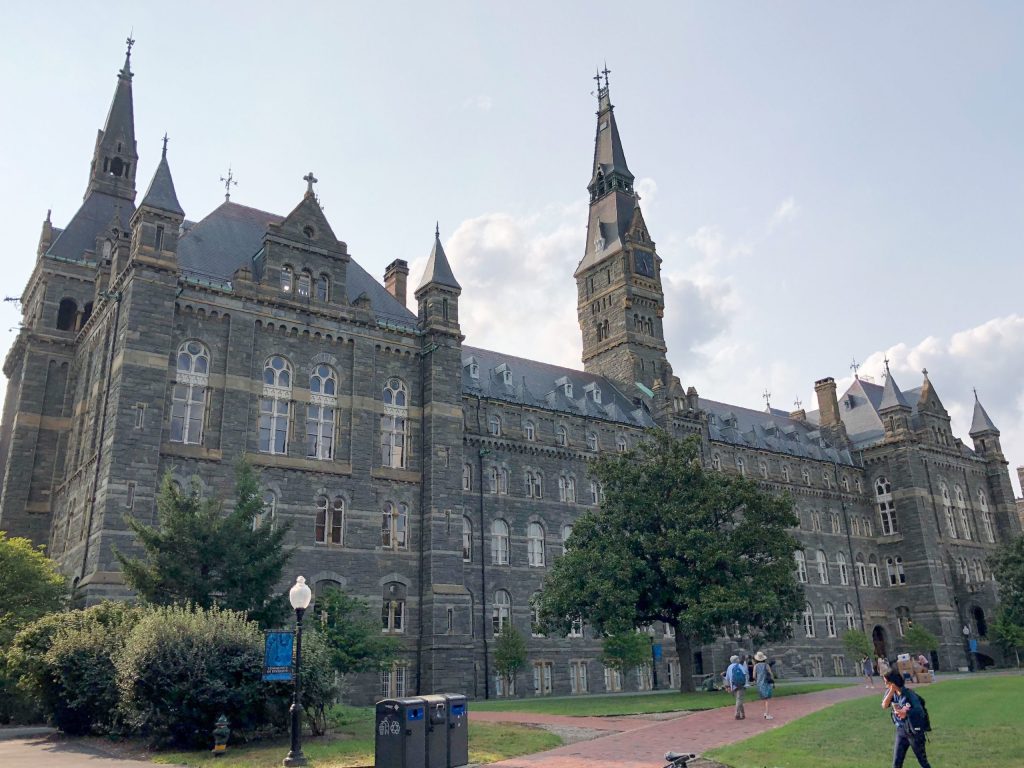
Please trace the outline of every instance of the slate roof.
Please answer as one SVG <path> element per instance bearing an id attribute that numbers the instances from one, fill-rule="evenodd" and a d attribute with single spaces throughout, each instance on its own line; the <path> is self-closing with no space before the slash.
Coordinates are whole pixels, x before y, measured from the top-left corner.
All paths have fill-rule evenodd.
<path id="1" fill-rule="evenodd" d="M 982 434 L 986 432 L 992 432 L 998 435 L 999 431 L 994 424 L 976 396 L 974 409 L 971 427 L 969 433 L 972 437 L 978 434 Z"/>
<path id="2" fill-rule="evenodd" d="M 146 193 L 140 205 L 146 205 L 150 207 L 184 216 L 184 212 L 179 204 L 176 194 L 173 181 L 167 160 L 165 149 Z"/>
<path id="3" fill-rule="evenodd" d="M 642 428 L 652 428 L 656 425 L 646 408 L 623 393 L 608 379 L 591 373 L 512 356 L 488 350 L 464 345 L 462 349 L 463 363 L 462 377 L 464 394 L 489 398 L 582 416 L 598 418 Z M 601 391 L 601 403 L 595 403 L 587 389 L 596 385 Z M 503 374 L 497 370 L 502 365 L 506 365 L 511 373 L 510 384 L 505 384 Z M 479 378 L 474 379 L 470 374 L 470 362 L 476 362 L 479 367 Z M 572 383 L 572 397 L 566 397 L 564 390 L 564 381 Z"/>
<path id="4" fill-rule="evenodd" d="M 178 243 L 178 264 L 187 275 L 193 275 L 202 280 L 212 280 L 228 283 L 239 267 L 250 264 L 252 258 L 262 246 L 263 238 L 269 224 L 284 221 L 283 216 L 230 202 L 224 202 L 202 220 L 193 224 L 186 223 L 185 230 Z M 350 303 L 365 293 L 379 321 L 406 327 L 415 327 L 417 317 L 397 300 L 378 282 L 354 261 L 350 261 L 347 270 L 346 291 Z"/>
<path id="5" fill-rule="evenodd" d="M 47 256 L 70 261 L 82 261 L 86 250 L 95 251 L 97 237 L 108 228 L 120 208 L 122 222 L 129 220 L 135 209 L 134 204 L 129 200 L 92 190 L 87 196 L 78 210 L 64 229 L 55 238 L 46 253 Z"/>
<path id="6" fill-rule="evenodd" d="M 440 240 L 439 231 L 435 231 L 435 240 L 421 280 L 417 291 L 432 283 L 461 290 L 461 287 L 455 278 Z"/>
<path id="7" fill-rule="evenodd" d="M 750 409 L 706 399 L 700 397 L 699 406 L 709 414 L 709 431 L 711 439 L 745 447 L 766 450 L 816 460 L 832 461 L 851 466 L 854 462 L 847 448 L 839 449 L 828 444 L 822 436 L 815 422 L 793 418 L 786 412 L 774 409 L 770 412 Z"/>
<path id="8" fill-rule="evenodd" d="M 884 410 L 897 407 L 906 408 L 912 408 L 909 404 L 892 376 L 888 371 L 888 364 L 885 379 L 885 383 L 883 387 L 883 393 L 881 402 L 879 406 L 879 410 Z"/>

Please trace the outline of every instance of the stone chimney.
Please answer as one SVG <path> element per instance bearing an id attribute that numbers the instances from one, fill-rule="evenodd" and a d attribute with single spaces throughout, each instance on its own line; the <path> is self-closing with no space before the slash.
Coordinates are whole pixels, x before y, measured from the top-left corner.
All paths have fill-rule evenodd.
<path id="1" fill-rule="evenodd" d="M 797 410 L 790 412 L 789 416 L 790 418 L 801 422 L 806 421 L 806 410 L 802 408 Z"/>
<path id="2" fill-rule="evenodd" d="M 400 259 L 396 259 L 387 266 L 385 271 L 384 280 L 385 288 L 403 307 L 406 306 L 407 280 L 409 273 L 408 263 L 404 260 Z"/>
<path id="3" fill-rule="evenodd" d="M 836 381 L 831 377 L 827 377 L 815 382 L 815 390 L 818 402 L 819 418 L 819 428 L 822 434 L 838 447 L 848 445 L 849 441 L 845 426 L 841 420 L 838 403 Z"/>

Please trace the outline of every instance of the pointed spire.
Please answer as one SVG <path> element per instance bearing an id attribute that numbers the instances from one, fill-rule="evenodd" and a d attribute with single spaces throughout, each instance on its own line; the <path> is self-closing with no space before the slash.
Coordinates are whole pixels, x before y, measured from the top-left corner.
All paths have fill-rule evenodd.
<path id="1" fill-rule="evenodd" d="M 129 36 L 124 66 L 119 72 L 115 91 L 103 128 L 98 133 L 93 157 L 89 185 L 85 196 L 96 191 L 127 199 L 135 199 L 135 176 L 138 157 L 136 147 L 132 85 L 133 74 L 130 67 L 131 48 L 135 41 Z"/>
<path id="2" fill-rule="evenodd" d="M 614 108 L 610 101 L 610 92 L 608 82 L 609 71 L 606 66 L 601 72 L 604 76 L 604 85 L 599 87 L 597 93 L 599 105 L 593 170 L 590 183 L 591 199 L 593 200 L 617 188 L 628 187 L 628 191 L 632 192 L 632 182 L 634 178 L 627 165 L 614 114 Z M 617 187 L 615 182 L 619 183 L 622 187 Z"/>
<path id="3" fill-rule="evenodd" d="M 879 411 L 883 411 L 890 408 L 903 408 L 910 410 L 911 408 L 900 389 L 896 383 L 889 369 L 889 362 L 886 358 L 885 363 L 886 372 L 883 392 L 883 396 L 879 406 Z"/>
<path id="4" fill-rule="evenodd" d="M 455 278 L 440 240 L 439 224 L 436 224 L 434 244 L 418 288 L 417 293 L 429 285 L 434 284 L 462 290 Z"/>
<path id="5" fill-rule="evenodd" d="M 975 400 L 972 423 L 969 433 L 971 437 L 984 434 L 993 433 L 998 436 L 1000 433 L 981 404 L 978 398 L 977 389 L 974 390 Z"/>
<path id="6" fill-rule="evenodd" d="M 149 187 L 139 207 L 145 206 L 159 210 L 184 216 L 184 212 L 177 199 L 173 181 L 167 158 L 167 143 L 168 139 L 165 133 L 163 140 L 163 147 L 162 156 Z"/>

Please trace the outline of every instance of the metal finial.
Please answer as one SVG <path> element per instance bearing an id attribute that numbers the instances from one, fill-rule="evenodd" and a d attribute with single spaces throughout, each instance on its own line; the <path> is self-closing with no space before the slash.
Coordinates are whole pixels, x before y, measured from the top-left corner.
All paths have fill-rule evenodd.
<path id="1" fill-rule="evenodd" d="M 799 397 L 796 397 L 795 401 L 794 399 L 794 404 L 796 408 L 796 410 L 800 410 L 802 406 L 802 402 Z"/>
<path id="2" fill-rule="evenodd" d="M 169 141 L 168 135 L 166 131 L 162 139 L 163 146 L 162 149 L 162 157 L 166 158 L 167 148 L 168 141 Z"/>
<path id="3" fill-rule="evenodd" d="M 313 195 L 313 184 L 317 183 L 318 179 L 314 176 L 312 171 L 302 178 L 307 182 L 307 195 Z"/>
<path id="4" fill-rule="evenodd" d="M 133 37 L 133 26 L 130 30 L 129 36 L 127 37 L 126 42 L 127 49 L 126 50 L 126 57 L 130 58 L 131 54 L 131 50 L 135 43 L 136 42 Z"/>
<path id="5" fill-rule="evenodd" d="M 605 62 L 604 67 L 602 71 L 604 78 L 604 88 L 607 90 L 609 86 L 609 80 L 608 75 L 610 74 L 610 70 L 607 67 L 607 62 Z"/>
<path id="6" fill-rule="evenodd" d="M 928 372 L 927 368 L 923 368 L 922 371 L 923 376 L 927 379 L 928 377 Z"/>
<path id="7" fill-rule="evenodd" d="M 237 186 L 237 181 L 234 179 L 232 169 L 229 162 L 229 170 L 226 177 L 220 177 L 220 181 L 224 183 L 225 187 L 225 201 L 230 202 L 230 191 L 232 185 Z"/>
<path id="8" fill-rule="evenodd" d="M 850 368 L 854 373 L 855 379 L 859 379 L 858 371 L 861 366 L 861 364 L 857 362 L 856 358 L 854 357 L 851 363 Z"/>
<path id="9" fill-rule="evenodd" d="M 887 356 L 884 358 L 884 362 L 887 378 L 890 374 L 889 365 L 890 361 Z"/>
<path id="10" fill-rule="evenodd" d="M 972 389 L 976 402 L 979 400 L 978 395 L 978 393 L 976 387 L 972 387 Z"/>
<path id="11" fill-rule="evenodd" d="M 766 389 L 762 394 L 762 396 L 766 403 L 766 408 L 769 413 L 771 408 L 770 402 L 771 392 Z"/>
<path id="12" fill-rule="evenodd" d="M 435 239 L 439 239 L 439 221 L 435 221 Z"/>

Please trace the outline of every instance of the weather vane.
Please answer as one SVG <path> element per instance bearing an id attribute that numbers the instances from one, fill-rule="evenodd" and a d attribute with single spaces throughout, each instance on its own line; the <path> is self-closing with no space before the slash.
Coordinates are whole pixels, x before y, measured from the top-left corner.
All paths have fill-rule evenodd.
<path id="1" fill-rule="evenodd" d="M 802 402 L 798 396 L 797 396 L 795 400 L 794 399 L 794 404 L 797 410 L 800 410 L 802 406 Z"/>
<path id="2" fill-rule="evenodd" d="M 854 357 L 850 366 L 850 368 L 854 373 L 855 379 L 859 379 L 858 371 L 861 366 L 861 364 L 857 362 L 856 358 Z"/>
<path id="3" fill-rule="evenodd" d="M 771 407 L 770 402 L 771 392 L 766 388 L 762 395 L 762 396 L 766 403 L 766 407 L 767 411 L 771 412 Z"/>
<path id="4" fill-rule="evenodd" d="M 220 181 L 224 183 L 225 187 L 225 200 L 226 202 L 230 201 L 230 196 L 231 186 L 237 186 L 237 182 L 234 178 L 230 162 L 229 164 L 229 170 L 226 177 L 220 177 Z"/>

